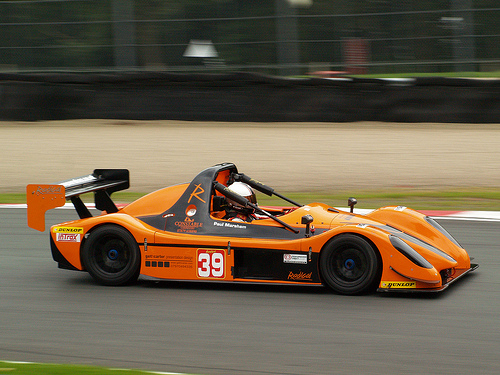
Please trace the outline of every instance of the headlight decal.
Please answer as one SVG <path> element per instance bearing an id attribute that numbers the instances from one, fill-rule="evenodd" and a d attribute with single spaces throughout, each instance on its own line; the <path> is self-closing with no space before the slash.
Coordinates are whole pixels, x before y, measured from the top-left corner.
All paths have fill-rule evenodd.
<path id="1" fill-rule="evenodd" d="M 418 238 L 408 234 L 388 225 L 384 225 L 379 227 L 406 241 L 413 243 L 426 249 L 442 257 L 451 262 L 456 262 L 456 260 L 445 252 L 441 250 Z"/>
<path id="2" fill-rule="evenodd" d="M 445 236 L 457 246 L 461 248 L 463 248 L 462 247 L 451 234 L 447 231 L 437 222 L 433 219 L 427 216 L 426 215 L 425 219 L 428 223 L 440 232 Z"/>
<path id="3" fill-rule="evenodd" d="M 415 264 L 420 267 L 428 269 L 432 269 L 434 267 L 427 260 L 409 245 L 400 238 L 390 234 L 390 239 L 391 243 L 394 247 L 396 249 L 402 254 Z"/>

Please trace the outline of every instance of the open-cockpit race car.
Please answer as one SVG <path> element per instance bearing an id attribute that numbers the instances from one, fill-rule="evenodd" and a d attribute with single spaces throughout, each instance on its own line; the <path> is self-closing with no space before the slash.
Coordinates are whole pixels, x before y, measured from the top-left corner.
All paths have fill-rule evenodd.
<path id="1" fill-rule="evenodd" d="M 440 291 L 478 266 L 471 263 L 468 254 L 447 231 L 431 218 L 403 206 L 383 207 L 363 216 L 353 213 L 355 199 L 349 198 L 350 213 L 319 203 L 301 205 L 276 192 L 270 187 L 239 172 L 234 164 L 224 163 L 203 170 L 189 183 L 167 187 L 149 194 L 119 209 L 110 197 L 112 193 L 129 187 L 129 171 L 125 169 L 96 169 L 92 174 L 51 185 L 27 185 L 28 226 L 41 231 L 45 231 L 45 211 L 63 205 L 71 199 L 80 219 L 51 226 L 50 243 L 53 258 L 61 268 L 86 271 L 98 282 L 105 285 L 120 285 L 134 282 L 141 275 L 156 279 L 250 282 L 325 285 L 342 294 L 358 294 L 373 291 Z M 275 195 L 287 201 L 289 207 L 260 207 L 252 194 L 253 189 L 270 196 Z M 94 191 L 95 207 L 103 213 L 94 217 L 79 196 Z"/>

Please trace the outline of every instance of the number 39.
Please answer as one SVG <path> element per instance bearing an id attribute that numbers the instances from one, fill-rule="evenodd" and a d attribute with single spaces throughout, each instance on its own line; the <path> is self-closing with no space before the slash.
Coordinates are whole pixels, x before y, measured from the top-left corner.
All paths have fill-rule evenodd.
<path id="1" fill-rule="evenodd" d="M 225 255 L 224 251 L 220 250 L 198 250 L 198 277 L 205 278 L 224 278 L 224 261 Z"/>

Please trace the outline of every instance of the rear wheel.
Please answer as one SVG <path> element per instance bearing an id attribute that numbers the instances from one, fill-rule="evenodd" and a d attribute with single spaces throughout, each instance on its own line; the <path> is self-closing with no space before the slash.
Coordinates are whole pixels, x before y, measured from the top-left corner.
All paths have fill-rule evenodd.
<path id="1" fill-rule="evenodd" d="M 372 291 L 376 286 L 380 278 L 381 263 L 377 252 L 364 238 L 351 234 L 343 234 L 332 239 L 321 252 L 320 261 L 320 270 L 324 283 L 335 291 L 342 294 L 359 294 Z"/>
<path id="2" fill-rule="evenodd" d="M 137 280 L 140 268 L 140 253 L 139 248 L 134 238 L 129 232 L 122 228 L 114 225 L 104 225 L 91 232 L 83 247 L 81 256 L 83 265 L 88 272 L 95 280 L 104 285 L 121 285 L 134 282 Z"/>

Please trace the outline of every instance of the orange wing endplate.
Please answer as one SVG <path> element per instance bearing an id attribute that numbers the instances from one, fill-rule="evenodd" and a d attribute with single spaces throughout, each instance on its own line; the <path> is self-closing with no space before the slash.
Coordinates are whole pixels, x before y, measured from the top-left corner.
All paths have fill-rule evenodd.
<path id="1" fill-rule="evenodd" d="M 45 213 L 47 210 L 62 206 L 65 204 L 65 187 L 62 185 L 51 185 L 31 184 L 26 187 L 27 199 L 27 214 L 28 226 L 42 232 L 45 230 Z"/>

